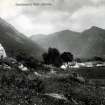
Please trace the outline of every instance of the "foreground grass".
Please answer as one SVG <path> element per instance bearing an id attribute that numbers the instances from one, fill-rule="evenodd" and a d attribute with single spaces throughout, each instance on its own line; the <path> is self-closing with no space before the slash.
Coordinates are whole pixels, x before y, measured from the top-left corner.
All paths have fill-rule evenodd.
<path id="1" fill-rule="evenodd" d="M 5 70 L 7 69 L 0 68 L 0 105 L 105 105 L 105 99 L 104 101 L 105 95 L 105 90 L 99 87 L 92 86 L 80 81 L 72 76 L 71 73 L 72 72 L 62 71 L 58 71 L 55 73 L 50 73 L 49 71 L 41 74 L 40 70 L 39 73 L 42 75 L 40 76 L 35 75 L 33 72 L 28 71 L 24 72 L 16 68 L 13 68 L 13 67 L 9 70 Z M 48 95 L 52 93 L 60 94 L 64 96 L 64 99 L 61 99 L 55 98 L 50 95 Z M 41 68 L 44 69 L 46 68 Z"/>

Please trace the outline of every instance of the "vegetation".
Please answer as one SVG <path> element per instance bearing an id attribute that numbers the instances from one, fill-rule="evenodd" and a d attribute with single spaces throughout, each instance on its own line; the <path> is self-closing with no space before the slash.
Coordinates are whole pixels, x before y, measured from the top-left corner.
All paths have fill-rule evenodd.
<path id="1" fill-rule="evenodd" d="M 36 68 L 36 67 L 40 66 L 39 63 L 39 61 L 34 58 L 35 57 L 29 56 L 25 53 L 22 52 L 20 53 L 16 56 L 17 61 L 22 63 L 22 64 L 30 69 L 34 68 L 35 70 Z"/>
<path id="2" fill-rule="evenodd" d="M 103 61 L 105 60 L 101 57 L 96 56 L 92 58 L 94 59 L 92 60 L 97 61 Z"/>
<path id="3" fill-rule="evenodd" d="M 10 65 L 13 63 L 11 59 L 11 64 L 6 67 L 7 64 L 5 62 L 1 63 L 0 68 L 0 104 L 3 105 L 78 105 L 100 105 L 105 104 L 104 97 L 105 99 L 105 90 L 100 87 L 96 87 L 95 85 L 89 85 L 81 81 L 75 77 L 73 77 L 73 73 L 70 71 L 63 71 L 62 69 L 58 68 L 54 68 L 52 69 L 56 72 L 55 73 L 51 73 L 50 70 L 53 68 L 41 66 L 40 69 L 36 65 L 36 69 L 33 70 L 35 71 L 31 71 L 32 68 L 31 68 L 27 71 L 23 71 L 17 67 L 19 62 L 18 61 L 16 65 Z M 61 99 L 51 96 L 50 97 L 50 93 L 61 95 L 63 95 L 63 98 Z M 8 61 L 9 58 L 4 59 Z M 47 70 L 47 72 L 43 71 L 46 70 Z M 19 60 L 22 61 L 22 60 L 23 59 Z M 36 75 L 35 73 L 36 71 Z"/>
<path id="4" fill-rule="evenodd" d="M 48 51 L 48 53 L 44 53 L 42 56 L 43 56 L 44 63 L 49 65 L 50 64 L 54 65 L 53 66 L 59 67 L 63 64 L 61 63 L 67 63 L 72 61 L 73 59 L 73 54 L 72 54 L 69 52 L 65 52 L 61 54 L 60 53 L 58 50 L 59 49 L 53 48 L 49 48 Z"/>
<path id="5" fill-rule="evenodd" d="M 52 64 L 52 65 L 57 67 L 61 66 L 62 62 L 60 56 L 60 52 L 55 48 L 49 48 L 48 51 L 48 53 L 45 53 L 41 56 L 43 56 L 44 62 L 46 64 Z"/>
<path id="6" fill-rule="evenodd" d="M 61 54 L 61 58 L 63 61 L 63 62 L 67 63 L 73 61 L 73 55 L 69 52 L 65 52 Z"/>

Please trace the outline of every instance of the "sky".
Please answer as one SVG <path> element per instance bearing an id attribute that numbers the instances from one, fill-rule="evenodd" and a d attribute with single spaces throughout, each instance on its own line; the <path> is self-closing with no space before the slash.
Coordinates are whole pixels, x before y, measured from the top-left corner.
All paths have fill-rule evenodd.
<path id="1" fill-rule="evenodd" d="M 96 26 L 105 29 L 105 0 L 0 0 L 0 17 L 2 18 L 11 24 L 19 31 L 27 36 L 45 34 L 45 35 L 53 33 L 59 31 L 67 29 L 75 31 L 80 32 L 91 27 L 92 26 Z"/>

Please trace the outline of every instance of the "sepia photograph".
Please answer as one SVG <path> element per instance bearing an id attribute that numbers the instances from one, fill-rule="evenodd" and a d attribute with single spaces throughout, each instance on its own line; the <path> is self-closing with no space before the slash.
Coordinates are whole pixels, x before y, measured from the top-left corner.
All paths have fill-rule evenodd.
<path id="1" fill-rule="evenodd" d="M 105 0 L 0 0 L 0 105 L 105 105 Z"/>

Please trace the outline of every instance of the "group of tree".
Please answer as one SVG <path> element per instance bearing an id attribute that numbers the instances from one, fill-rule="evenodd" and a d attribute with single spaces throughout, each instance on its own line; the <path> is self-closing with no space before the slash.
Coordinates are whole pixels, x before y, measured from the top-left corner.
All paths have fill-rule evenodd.
<path id="1" fill-rule="evenodd" d="M 70 52 L 66 52 L 60 53 L 58 49 L 54 48 L 50 48 L 49 47 L 48 52 L 43 53 L 42 57 L 43 57 L 44 64 L 51 65 L 58 67 L 60 67 L 63 63 L 67 63 L 72 61 L 73 59 L 73 54 Z M 21 52 L 17 54 L 16 59 L 19 63 L 20 62 L 25 66 L 29 68 L 33 68 L 36 69 L 40 64 L 40 62 L 33 57 L 31 56 L 27 56 L 29 55 L 23 52 Z"/>
<path id="2" fill-rule="evenodd" d="M 35 68 L 39 65 L 39 61 L 34 58 L 35 57 L 29 56 L 25 53 L 23 52 L 19 52 L 21 53 L 17 54 L 16 59 L 19 63 L 20 62 L 25 66 L 29 68 L 32 68 L 37 69 Z"/>
<path id="3" fill-rule="evenodd" d="M 53 66 L 60 67 L 63 63 L 67 63 L 72 61 L 73 59 L 73 54 L 70 52 L 64 52 L 60 54 L 59 50 L 55 48 L 49 48 L 47 53 L 45 53 L 41 56 L 43 56 L 44 63 L 49 65 L 52 64 Z"/>
<path id="4" fill-rule="evenodd" d="M 104 58 L 97 56 L 95 56 L 91 59 L 94 61 L 104 61 Z"/>

